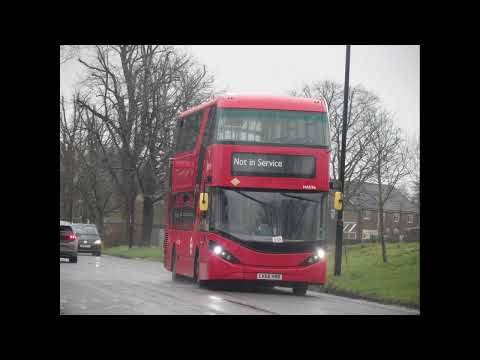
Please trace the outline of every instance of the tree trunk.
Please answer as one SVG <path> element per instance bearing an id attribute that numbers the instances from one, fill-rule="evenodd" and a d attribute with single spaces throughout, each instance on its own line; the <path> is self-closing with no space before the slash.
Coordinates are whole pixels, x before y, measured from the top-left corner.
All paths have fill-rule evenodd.
<path id="1" fill-rule="evenodd" d="M 144 172 L 144 189 L 143 210 L 142 233 L 142 245 L 147 246 L 151 246 L 151 236 L 153 225 L 153 218 L 154 212 L 152 195 L 154 194 L 155 190 L 155 176 L 153 172 L 151 160 L 146 165 Z M 154 153 L 155 149 L 150 148 L 151 153 Z"/>
<path id="2" fill-rule="evenodd" d="M 95 222 L 99 234 L 103 241 L 104 236 L 103 232 L 104 222 L 104 213 L 99 211 L 96 217 Z"/>
<path id="3" fill-rule="evenodd" d="M 127 231 L 127 233 L 129 248 L 133 248 L 132 247 L 134 243 L 134 231 L 135 217 L 134 219 L 135 211 L 135 196 L 130 195 L 128 210 Z"/>
<path id="4" fill-rule="evenodd" d="M 67 216 L 67 221 L 73 222 L 73 196 L 70 196 L 69 201 L 68 211 Z"/>
<path id="5" fill-rule="evenodd" d="M 153 202 L 152 197 L 148 196 L 144 197 L 143 204 L 143 214 L 142 237 L 142 246 L 151 246 L 151 236 L 153 225 Z"/>
<path id="6" fill-rule="evenodd" d="M 380 208 L 379 219 L 379 230 L 380 238 L 382 249 L 382 254 L 383 262 L 386 263 L 387 261 L 387 257 L 385 244 L 384 235 L 384 222 L 383 209 L 383 205 L 380 205 L 379 210 Z"/>
<path id="7" fill-rule="evenodd" d="M 87 220 L 89 217 L 87 213 L 87 211 L 86 207 L 82 202 L 81 208 L 80 206 L 81 214 L 82 223 L 87 223 Z"/>
<path id="8" fill-rule="evenodd" d="M 379 191 L 378 198 L 379 220 L 379 232 L 382 249 L 382 254 L 383 262 L 387 264 L 387 257 L 384 236 L 384 201 L 385 201 L 382 190 L 383 190 L 381 172 L 380 170 L 382 165 L 381 161 L 379 159 L 377 167 L 377 171 L 378 193 Z"/>

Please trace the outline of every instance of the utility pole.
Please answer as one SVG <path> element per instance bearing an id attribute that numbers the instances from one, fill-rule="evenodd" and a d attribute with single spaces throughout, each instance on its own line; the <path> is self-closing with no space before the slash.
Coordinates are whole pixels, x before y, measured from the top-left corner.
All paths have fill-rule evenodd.
<path id="1" fill-rule="evenodd" d="M 346 56 L 345 73 L 344 96 L 343 117 L 342 136 L 342 140 L 339 175 L 340 179 L 342 198 L 344 193 L 344 179 L 345 157 L 346 138 L 347 126 L 348 95 L 349 91 L 349 78 L 350 56 L 350 45 L 346 45 Z M 334 275 L 337 276 L 341 275 L 342 248 L 343 236 L 343 200 L 341 210 L 338 210 L 337 218 L 336 241 L 335 254 Z"/>

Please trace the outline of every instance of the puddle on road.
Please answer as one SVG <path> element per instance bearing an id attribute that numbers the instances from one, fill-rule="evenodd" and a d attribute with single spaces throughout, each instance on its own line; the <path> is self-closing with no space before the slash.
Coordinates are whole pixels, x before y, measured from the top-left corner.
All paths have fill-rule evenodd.
<path id="1" fill-rule="evenodd" d="M 209 307 L 216 311 L 221 312 L 225 312 L 223 308 L 222 310 L 222 307 L 216 304 L 208 304 Z"/>
<path id="2" fill-rule="evenodd" d="M 274 312 L 266 309 L 263 309 L 257 306 L 251 305 L 250 304 L 227 298 L 223 298 L 218 296 L 212 295 L 207 296 L 212 300 L 214 300 L 216 303 L 212 303 L 208 304 L 208 307 L 218 312 L 225 312 L 225 310 L 217 303 L 225 302 L 226 302 L 248 308 L 258 311 L 271 314 L 273 315 L 277 315 L 278 314 Z"/>

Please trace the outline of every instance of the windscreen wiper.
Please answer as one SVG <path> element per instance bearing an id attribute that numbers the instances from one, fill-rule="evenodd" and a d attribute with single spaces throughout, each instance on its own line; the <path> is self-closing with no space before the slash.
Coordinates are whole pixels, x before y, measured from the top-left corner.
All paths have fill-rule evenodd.
<path id="1" fill-rule="evenodd" d="M 230 189 L 245 197 L 260 204 L 264 206 L 271 207 L 273 206 L 271 205 L 263 202 L 250 196 L 245 194 L 241 191 L 236 189 Z"/>
<path id="2" fill-rule="evenodd" d="M 286 197 L 287 197 L 303 200 L 316 203 L 321 203 L 320 201 L 309 199 L 297 196 L 291 195 L 284 193 L 279 193 L 282 195 Z"/>

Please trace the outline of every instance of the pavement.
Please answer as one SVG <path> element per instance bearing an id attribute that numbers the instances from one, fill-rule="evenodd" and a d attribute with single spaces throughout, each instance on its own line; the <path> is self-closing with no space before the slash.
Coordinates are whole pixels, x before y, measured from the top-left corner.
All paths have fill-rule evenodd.
<path id="1" fill-rule="evenodd" d="M 153 261 L 121 258 L 104 255 L 97 257 L 87 254 L 78 254 L 78 263 L 70 263 L 66 260 L 60 260 L 60 315 L 76 314 L 101 315 L 272 315 L 419 315 L 418 310 L 397 306 L 380 304 L 373 302 L 308 291 L 306 296 L 295 296 L 290 289 L 277 287 L 273 289 L 258 289 L 242 290 L 237 288 L 217 290 L 200 288 L 190 280 L 185 278 L 177 282 L 171 281 L 171 273 L 165 270 L 162 263 Z"/>

